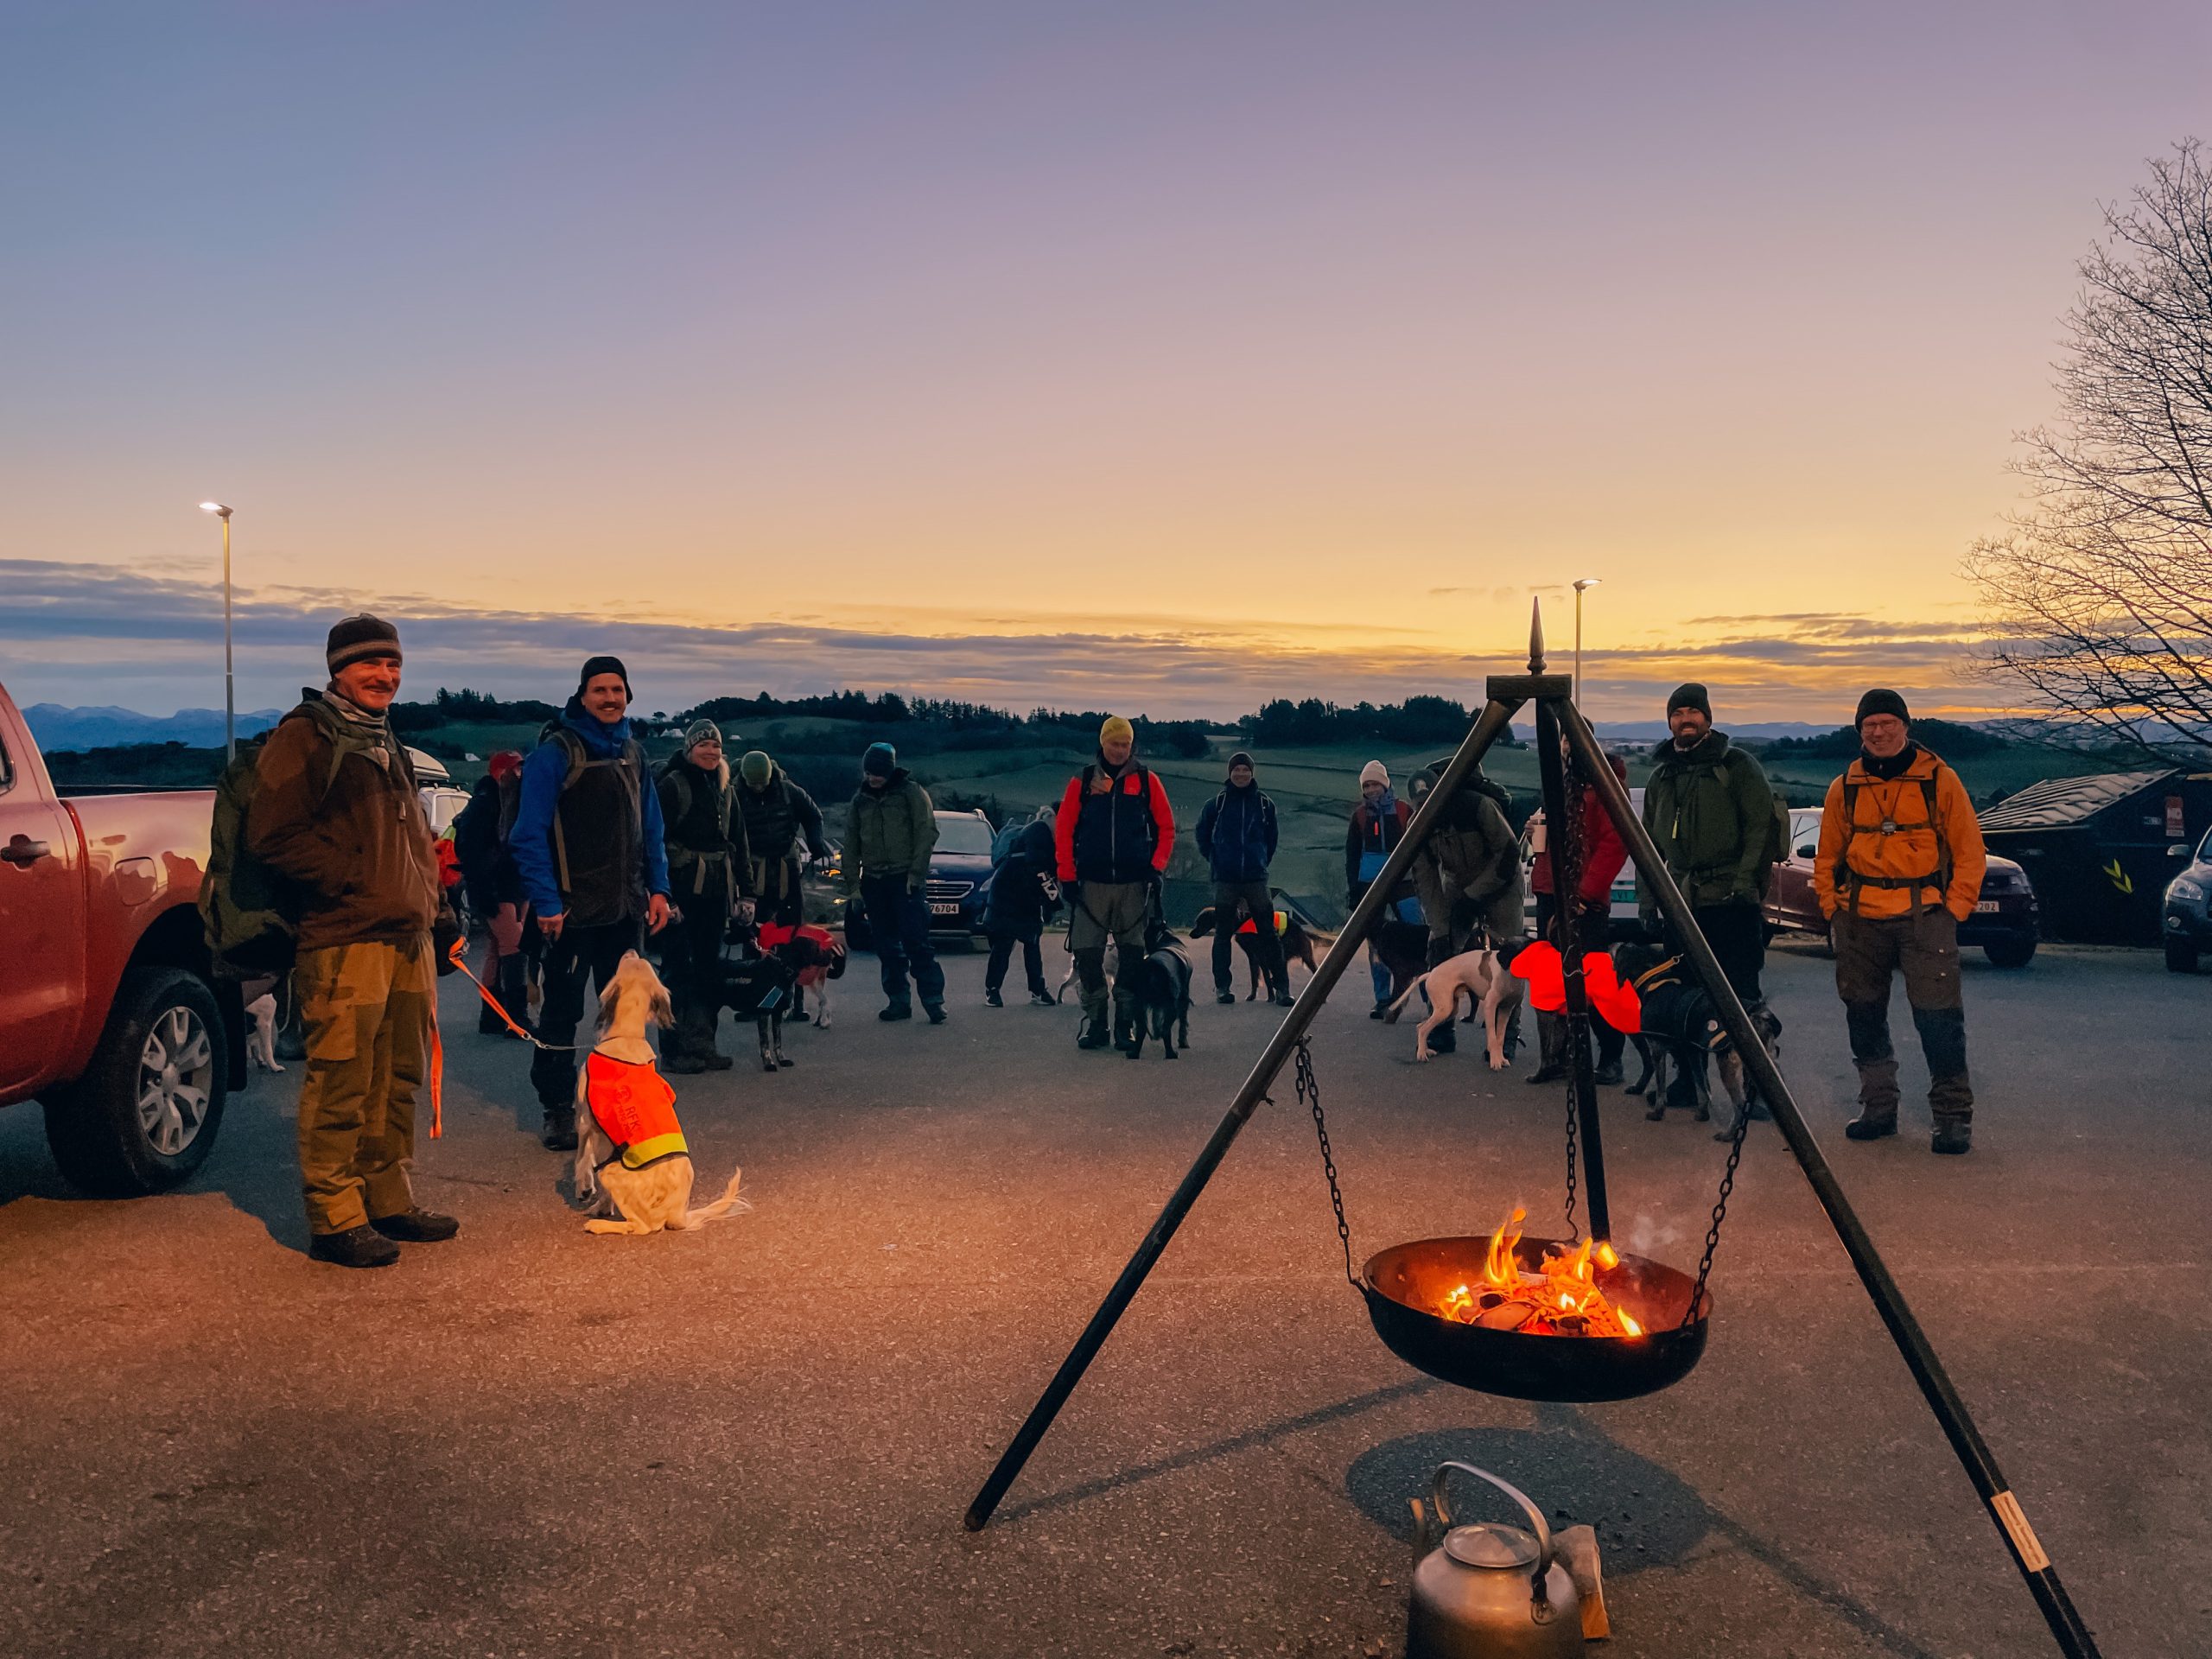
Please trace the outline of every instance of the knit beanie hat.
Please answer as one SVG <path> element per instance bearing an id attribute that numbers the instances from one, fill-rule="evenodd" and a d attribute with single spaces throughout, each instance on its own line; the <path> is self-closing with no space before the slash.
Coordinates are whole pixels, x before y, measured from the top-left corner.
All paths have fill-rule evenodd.
<path id="1" fill-rule="evenodd" d="M 402 657 L 397 627 L 379 617 L 365 613 L 344 618 L 332 626 L 327 634 L 326 650 L 327 671 L 334 676 L 340 669 L 350 664 L 375 657 Z"/>
<path id="2" fill-rule="evenodd" d="M 1876 715 L 1891 715 L 1909 723 L 1910 717 L 1907 704 L 1900 694 L 1892 690 L 1877 688 L 1867 690 L 1859 700 L 1854 719 L 1854 728 L 1859 728 L 1869 716 Z"/>
<path id="3" fill-rule="evenodd" d="M 1100 728 L 1099 740 L 1101 745 L 1117 741 L 1134 742 L 1135 735 L 1133 726 L 1127 719 L 1116 715 L 1108 717 Z"/>
<path id="4" fill-rule="evenodd" d="M 1391 781 L 1386 766 L 1378 760 L 1368 762 L 1363 768 L 1359 776 L 1359 782 L 1363 788 L 1370 782 L 1380 783 L 1388 788 Z"/>
<path id="5" fill-rule="evenodd" d="M 581 696 L 592 679 L 603 675 L 613 674 L 621 678 L 626 696 L 632 695 L 624 664 L 620 658 L 611 655 L 597 655 L 588 659 L 581 671 L 576 695 Z"/>
<path id="6" fill-rule="evenodd" d="M 1695 709 L 1705 715 L 1708 721 L 1713 718 L 1707 686 L 1700 683 L 1685 683 L 1675 690 L 1669 699 L 1666 713 L 1669 715 L 1679 709 L 1688 708 Z"/>
<path id="7" fill-rule="evenodd" d="M 1249 753 L 1238 750 L 1230 756 L 1228 764 L 1228 771 L 1233 772 L 1239 766 L 1255 770 L 1252 758 Z"/>
<path id="8" fill-rule="evenodd" d="M 773 767 L 772 760 L 764 751 L 753 750 L 743 754 L 739 764 L 740 774 L 744 782 L 756 789 L 764 788 L 770 780 Z"/>
<path id="9" fill-rule="evenodd" d="M 868 776 L 889 778 L 896 767 L 895 747 L 887 742 L 877 741 L 868 746 L 863 755 L 861 765 L 863 773 Z"/>
<path id="10" fill-rule="evenodd" d="M 720 747 L 724 741 L 720 727 L 715 721 L 702 717 L 693 721 L 686 729 L 683 738 L 683 746 L 686 752 L 703 742 L 710 741 Z"/>

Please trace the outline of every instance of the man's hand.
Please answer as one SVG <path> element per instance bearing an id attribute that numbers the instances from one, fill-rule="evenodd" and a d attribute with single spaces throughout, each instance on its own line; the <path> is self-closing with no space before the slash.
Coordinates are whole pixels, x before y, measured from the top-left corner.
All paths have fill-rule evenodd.
<path id="1" fill-rule="evenodd" d="M 655 893 L 649 899 L 645 913 L 649 934 L 656 935 L 668 925 L 671 916 L 671 908 L 667 895 Z"/>
<path id="2" fill-rule="evenodd" d="M 735 912 L 738 921 L 742 925 L 750 925 L 753 923 L 757 912 L 756 900 L 744 897 L 737 901 Z"/>
<path id="3" fill-rule="evenodd" d="M 565 918 L 563 912 L 550 915 L 540 914 L 537 919 L 541 932 L 548 940 L 557 940 L 561 936 Z"/>

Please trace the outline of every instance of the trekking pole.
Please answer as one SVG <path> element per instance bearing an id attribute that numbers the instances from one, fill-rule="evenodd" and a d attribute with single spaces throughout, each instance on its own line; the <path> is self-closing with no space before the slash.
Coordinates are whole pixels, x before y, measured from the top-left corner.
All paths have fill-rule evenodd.
<path id="1" fill-rule="evenodd" d="M 1160 1211 L 967 1510 L 963 1524 L 972 1532 L 985 1526 L 1147 1276 L 1244 1126 L 1387 906 L 1391 890 L 1408 872 L 1452 792 L 1506 728 L 1520 702 L 1492 700 L 1486 706 L 1409 823 L 1403 836 L 1236 1095 L 1224 1116 Z"/>

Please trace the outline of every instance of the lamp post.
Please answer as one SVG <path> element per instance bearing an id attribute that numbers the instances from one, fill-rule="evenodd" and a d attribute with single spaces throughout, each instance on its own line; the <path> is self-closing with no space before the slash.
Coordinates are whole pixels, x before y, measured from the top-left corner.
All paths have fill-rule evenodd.
<path id="1" fill-rule="evenodd" d="M 213 501 L 202 501 L 200 510 L 218 515 L 222 524 L 225 659 L 226 663 L 226 764 L 236 758 L 232 611 L 231 507 Z"/>
<path id="2" fill-rule="evenodd" d="M 1579 709 L 1581 700 L 1581 660 L 1583 595 L 1586 590 L 1600 583 L 1601 578 L 1581 578 L 1573 583 L 1575 600 L 1575 628 L 1573 685 L 1573 699 Z"/>

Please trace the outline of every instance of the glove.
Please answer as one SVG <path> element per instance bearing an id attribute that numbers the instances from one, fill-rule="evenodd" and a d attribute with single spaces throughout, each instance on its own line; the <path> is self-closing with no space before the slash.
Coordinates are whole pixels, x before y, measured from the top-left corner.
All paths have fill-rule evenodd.
<path id="1" fill-rule="evenodd" d="M 742 925 L 750 926 L 754 921 L 757 909 L 756 901 L 749 897 L 738 899 L 735 909 L 736 918 Z"/>

